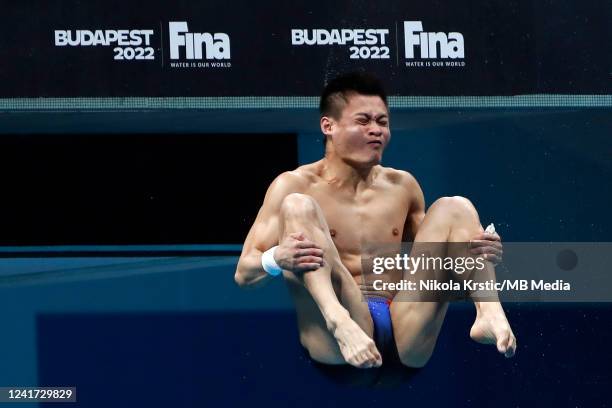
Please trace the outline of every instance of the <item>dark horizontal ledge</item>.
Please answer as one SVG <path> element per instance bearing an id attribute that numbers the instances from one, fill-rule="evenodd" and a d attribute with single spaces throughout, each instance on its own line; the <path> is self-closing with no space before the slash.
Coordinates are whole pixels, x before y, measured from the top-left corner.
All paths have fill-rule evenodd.
<path id="1" fill-rule="evenodd" d="M 234 244 L 201 244 L 199 245 L 86 245 L 38 246 L 8 246 L 0 247 L 0 258 L 47 258 L 70 257 L 153 257 L 176 256 L 239 256 L 242 250 L 242 245 Z"/>

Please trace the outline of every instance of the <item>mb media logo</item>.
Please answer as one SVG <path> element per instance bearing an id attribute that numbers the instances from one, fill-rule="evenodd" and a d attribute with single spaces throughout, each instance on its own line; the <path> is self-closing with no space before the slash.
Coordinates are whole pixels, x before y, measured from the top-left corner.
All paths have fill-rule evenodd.
<path id="1" fill-rule="evenodd" d="M 404 21 L 404 39 L 406 66 L 411 67 L 461 67 L 465 66 L 465 62 L 456 60 L 465 58 L 464 45 L 464 39 L 462 34 L 458 32 L 452 32 L 448 33 L 440 32 L 423 32 L 423 25 L 421 21 Z M 420 57 L 415 57 L 415 51 L 418 47 Z M 440 61 L 449 59 L 454 61 Z M 414 61 L 419 58 L 423 61 Z"/>
<path id="2" fill-rule="evenodd" d="M 225 33 L 193 33 L 189 32 L 187 22 L 169 22 L 170 60 L 171 67 L 190 68 L 198 68 L 231 67 L 231 62 L 210 62 L 210 60 L 229 60 L 231 56 L 230 49 L 230 37 Z M 189 60 L 189 62 L 173 62 L 182 59 Z"/>

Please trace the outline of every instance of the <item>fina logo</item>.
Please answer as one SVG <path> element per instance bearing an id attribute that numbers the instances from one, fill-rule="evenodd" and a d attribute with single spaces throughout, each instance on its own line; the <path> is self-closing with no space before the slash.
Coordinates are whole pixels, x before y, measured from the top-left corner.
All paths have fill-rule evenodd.
<path id="1" fill-rule="evenodd" d="M 170 56 L 170 60 L 177 60 L 181 58 L 181 48 L 184 48 L 185 54 L 187 60 L 217 59 L 216 60 L 230 59 L 230 37 L 225 33 L 189 33 L 187 22 L 169 22 Z"/>
<path id="2" fill-rule="evenodd" d="M 423 25 L 421 21 L 404 21 L 405 51 L 405 59 L 411 59 L 415 58 L 415 47 L 420 47 L 420 59 L 434 59 L 438 58 L 443 59 L 460 59 L 464 58 L 464 39 L 462 34 L 458 32 L 452 32 L 448 33 L 440 32 L 423 32 Z"/>

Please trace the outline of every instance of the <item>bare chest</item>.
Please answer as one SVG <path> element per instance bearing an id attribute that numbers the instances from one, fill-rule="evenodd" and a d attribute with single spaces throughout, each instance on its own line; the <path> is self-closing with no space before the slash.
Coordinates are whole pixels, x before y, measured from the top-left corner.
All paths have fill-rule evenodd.
<path id="1" fill-rule="evenodd" d="M 320 205 L 328 225 L 330 234 L 342 258 L 352 255 L 362 255 L 363 247 L 373 243 L 394 242 L 400 242 L 406 217 L 409 210 L 407 197 L 393 190 L 374 192 L 351 198 L 341 194 L 332 194 L 315 191 L 312 195 Z"/>

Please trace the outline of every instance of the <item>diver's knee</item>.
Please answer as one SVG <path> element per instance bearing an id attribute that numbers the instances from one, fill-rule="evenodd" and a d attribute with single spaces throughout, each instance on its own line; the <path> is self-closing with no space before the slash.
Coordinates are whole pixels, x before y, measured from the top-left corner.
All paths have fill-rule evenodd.
<path id="1" fill-rule="evenodd" d="M 450 197 L 442 197 L 435 201 L 431 208 L 432 210 L 443 213 L 445 217 L 447 217 L 455 221 L 459 220 L 466 221 L 478 221 L 478 214 L 475 207 L 469 199 L 461 196 L 454 196 Z"/>
<path id="2" fill-rule="evenodd" d="M 476 210 L 474 206 L 470 200 L 464 197 L 460 196 L 454 196 L 450 197 L 442 197 L 436 200 L 432 206 L 432 208 L 436 207 L 438 209 L 447 211 L 452 213 L 456 213 L 475 212 Z"/>
<path id="3" fill-rule="evenodd" d="M 312 197 L 306 194 L 298 193 L 291 193 L 282 200 L 280 209 L 283 216 L 294 217 L 298 216 L 301 217 L 315 217 L 317 213 L 317 207 L 318 205 Z"/>

